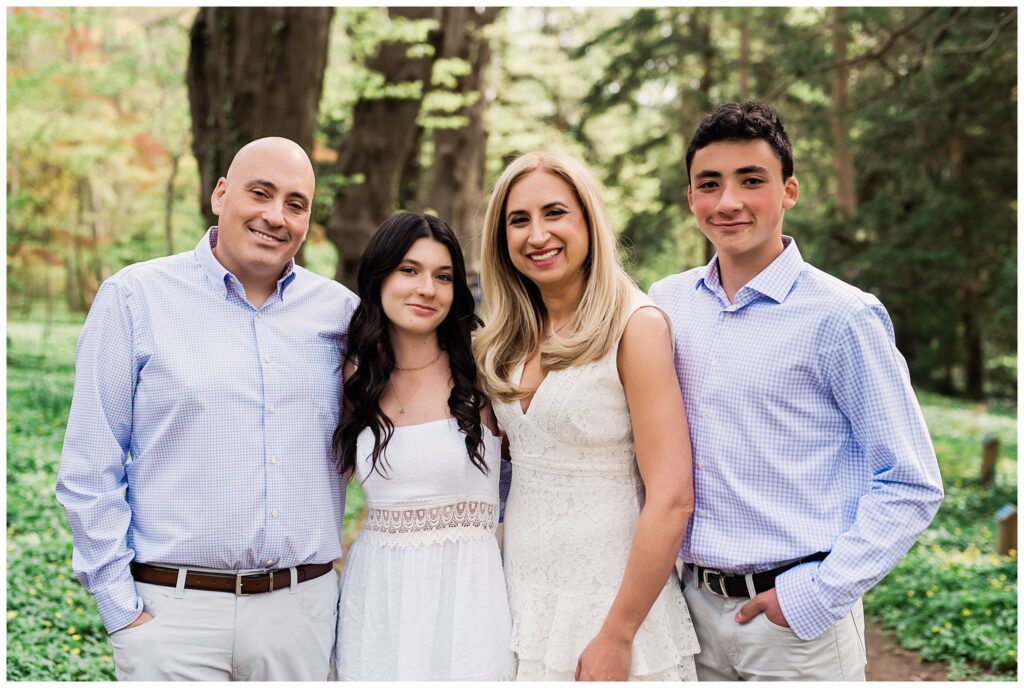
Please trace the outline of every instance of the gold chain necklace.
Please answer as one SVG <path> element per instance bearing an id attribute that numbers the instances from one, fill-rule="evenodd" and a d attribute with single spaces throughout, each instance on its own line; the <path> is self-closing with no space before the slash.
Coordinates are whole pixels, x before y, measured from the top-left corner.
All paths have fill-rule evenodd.
<path id="1" fill-rule="evenodd" d="M 399 404 L 398 413 L 405 414 L 408 403 L 403 401 L 398 394 L 397 387 L 392 381 L 392 390 Z M 411 371 L 415 371 L 422 370 L 431 366 L 439 360 L 440 354 L 432 361 L 426 365 L 411 369 L 396 367 L 398 370 Z M 410 403 L 425 381 L 430 376 L 424 376 L 419 382 L 408 398 Z"/>
<path id="2" fill-rule="evenodd" d="M 396 364 L 394 368 L 401 371 L 410 372 L 418 371 L 428 367 L 432 365 L 438 361 L 442 352 L 440 349 L 434 359 L 427 363 L 420 366 L 414 367 L 401 367 Z"/>
<path id="3" fill-rule="evenodd" d="M 568 325 L 571 320 L 571 318 L 564 323 L 552 332 L 549 334 L 545 333 L 544 339 L 545 341 L 553 337 L 559 333 L 563 329 Z"/>

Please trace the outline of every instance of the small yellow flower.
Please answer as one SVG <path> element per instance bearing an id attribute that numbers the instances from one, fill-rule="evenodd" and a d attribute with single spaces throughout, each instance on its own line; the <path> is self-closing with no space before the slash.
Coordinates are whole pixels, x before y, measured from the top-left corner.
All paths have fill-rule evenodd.
<path id="1" fill-rule="evenodd" d="M 63 651 L 65 651 L 66 652 L 70 650 L 70 647 L 66 644 L 65 643 L 62 647 Z"/>
<path id="2" fill-rule="evenodd" d="M 949 629 L 953 628 L 952 627 L 952 625 L 950 622 L 946 622 L 944 625 L 944 628 Z"/>
<path id="3" fill-rule="evenodd" d="M 1011 649 L 1007 651 L 1007 655 L 1011 657 L 1017 656 L 1016 655 L 1016 651 L 1012 649 Z"/>
<path id="4" fill-rule="evenodd" d="M 72 640 L 76 641 L 80 641 L 81 640 L 81 636 L 80 635 L 76 633 L 71 636 Z"/>
<path id="5" fill-rule="evenodd" d="M 10 620 L 15 618 L 18 614 L 18 612 L 13 610 L 11 610 L 7 612 L 7 619 Z"/>
<path id="6" fill-rule="evenodd" d="M 61 611 L 57 611 L 54 613 L 54 617 L 58 619 L 62 618 L 62 613 Z"/>
<path id="7" fill-rule="evenodd" d="M 1016 558 L 1017 554 L 1017 553 L 1016 549 L 1009 549 L 1007 553 L 1007 555 L 1011 558 Z"/>
<path id="8" fill-rule="evenodd" d="M 71 650 L 71 653 L 74 655 L 80 655 L 81 651 L 81 649 L 76 647 Z"/>
<path id="9" fill-rule="evenodd" d="M 932 598 L 934 596 L 934 592 L 931 590 L 929 590 L 925 593 L 928 598 Z"/>
<path id="10" fill-rule="evenodd" d="M 907 597 L 910 598 L 914 597 L 915 595 L 915 591 L 913 590 L 909 590 L 907 593 Z"/>
<path id="11" fill-rule="evenodd" d="M 963 608 L 961 614 L 962 612 L 962 616 L 967 617 L 969 617 L 971 614 L 970 610 L 966 608 Z"/>
<path id="12" fill-rule="evenodd" d="M 104 661 L 107 662 L 111 661 L 112 657 L 108 655 L 104 655 L 100 658 Z"/>
<path id="13" fill-rule="evenodd" d="M 77 632 L 75 627 L 72 626 L 67 629 L 68 634 L 71 635 L 75 634 Z"/>
<path id="14" fill-rule="evenodd" d="M 48 620 L 43 620 L 41 625 L 45 628 L 49 628 L 52 626 L 52 622 Z"/>
<path id="15" fill-rule="evenodd" d="M 931 630 L 933 634 L 941 632 L 942 629 L 938 626 L 933 626 Z"/>
<path id="16" fill-rule="evenodd" d="M 1005 574 L 1001 574 L 999 577 L 1000 582 L 1001 581 L 1005 581 L 1007 577 L 1006 576 Z"/>

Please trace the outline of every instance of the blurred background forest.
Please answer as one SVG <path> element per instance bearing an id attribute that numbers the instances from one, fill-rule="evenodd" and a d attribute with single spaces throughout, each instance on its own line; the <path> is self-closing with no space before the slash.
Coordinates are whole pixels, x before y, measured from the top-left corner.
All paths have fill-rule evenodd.
<path id="1" fill-rule="evenodd" d="M 71 394 L 74 340 L 101 281 L 127 264 L 191 249 L 213 221 L 209 193 L 239 146 L 261 135 L 287 135 L 309 150 L 318 178 L 313 225 L 299 260 L 311 269 L 352 285 L 359 256 L 375 227 L 397 209 L 431 210 L 460 232 L 471 273 L 479 267 L 479 225 L 490 186 L 511 157 L 540 147 L 567 150 L 585 159 L 599 175 L 628 269 L 644 289 L 660 277 L 708 262 L 711 253 L 687 207 L 684 151 L 701 116 L 721 102 L 759 98 L 781 113 L 793 143 L 802 197 L 785 224 L 808 261 L 878 296 L 889 310 L 935 442 L 948 493 L 937 520 L 901 565 L 865 598 L 866 612 L 902 645 L 944 665 L 935 678 L 1016 678 L 1016 548 L 996 545 L 996 510 L 1016 500 L 1017 272 L 1017 11 L 1014 7 L 808 8 L 423 8 L 8 8 L 7 12 L 8 679 L 112 679 L 110 648 L 90 597 L 73 580 L 66 520 L 53 499 L 53 483 Z M 996 443 L 994 473 L 979 478 L 982 436 Z M 361 503 L 351 490 L 346 522 L 352 527 Z"/>
<path id="2" fill-rule="evenodd" d="M 803 196 L 785 224 L 809 261 L 879 296 L 889 309 L 916 385 L 966 397 L 1014 396 L 1016 385 L 1016 204 L 1017 14 L 1015 8 L 418 8 L 11 9 L 8 14 L 8 292 L 12 317 L 58 308 L 84 314 L 102 280 L 126 264 L 191 248 L 213 220 L 208 194 L 239 146 L 257 136 L 281 133 L 309 149 L 319 171 L 315 223 L 303 257 L 309 266 L 350 284 L 365 241 L 382 219 L 398 209 L 432 209 L 461 232 L 475 267 L 479 221 L 488 188 L 510 156 L 551 146 L 576 152 L 600 173 L 631 272 L 643 286 L 660 277 L 707 261 L 709 251 L 686 206 L 685 146 L 701 115 L 721 101 L 764 99 L 783 115 L 792 139 Z"/>

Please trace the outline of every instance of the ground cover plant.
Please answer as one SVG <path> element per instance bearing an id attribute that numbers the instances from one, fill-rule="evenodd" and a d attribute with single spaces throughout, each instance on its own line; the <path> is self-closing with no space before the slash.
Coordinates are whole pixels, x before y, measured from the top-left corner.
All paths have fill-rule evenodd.
<path id="1" fill-rule="evenodd" d="M 94 600 L 77 582 L 71 568 L 72 544 L 64 513 L 55 500 L 54 485 L 72 392 L 74 347 L 82 321 L 80 317 L 55 323 L 45 335 L 42 323 L 8 322 L 7 386 L 7 679 L 14 680 L 114 680 L 111 644 L 97 614 Z M 365 501 L 358 487 L 350 487 L 346 508 L 346 532 Z"/>
<path id="2" fill-rule="evenodd" d="M 986 409 L 936 396 L 922 394 L 922 402 L 942 468 L 948 496 L 935 521 L 906 559 L 865 598 L 866 613 L 893 630 L 902 645 L 919 650 L 925 658 L 951 663 L 950 679 L 995 677 L 1010 680 L 1016 677 L 1016 557 L 994 555 L 995 529 L 993 513 L 1006 502 L 1016 502 L 1016 411 Z M 54 498 L 54 483 L 73 384 L 73 350 L 82 319 L 66 318 L 46 328 L 39 322 L 8 322 L 7 603 L 7 677 L 11 680 L 110 680 L 114 678 L 110 645 L 90 595 L 75 581 L 71 567 L 71 542 L 64 514 Z M 999 437 L 1003 446 L 994 487 L 979 486 L 980 439 L 987 432 Z M 360 490 L 350 484 L 346 509 L 346 539 L 354 536 L 354 522 L 365 501 Z"/>
<path id="3" fill-rule="evenodd" d="M 990 409 L 932 395 L 921 395 L 922 404 L 939 461 L 947 494 L 936 518 L 902 562 L 864 598 L 866 613 L 894 632 L 901 645 L 919 651 L 924 659 L 944 661 L 950 664 L 949 680 L 1017 679 L 1017 552 L 1002 557 L 995 552 L 997 535 L 994 514 L 1005 504 L 1016 504 L 1017 447 L 1015 411 Z M 981 438 L 988 433 L 1001 443 L 1001 457 L 992 486 L 980 484 Z"/>

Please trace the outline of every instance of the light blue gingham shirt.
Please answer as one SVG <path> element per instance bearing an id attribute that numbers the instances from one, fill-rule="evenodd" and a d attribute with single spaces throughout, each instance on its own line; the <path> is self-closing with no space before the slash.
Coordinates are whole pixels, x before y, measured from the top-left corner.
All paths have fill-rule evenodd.
<path id="1" fill-rule="evenodd" d="M 130 560 L 233 570 L 285 567 L 331 561 L 339 556 L 344 490 L 331 458 L 330 440 L 337 423 L 347 328 L 358 299 L 346 287 L 291 264 L 266 302 L 258 309 L 248 304 L 242 284 L 219 263 L 211 250 L 218 233 L 214 226 L 192 251 L 130 266 L 103 282 L 81 333 L 76 351 L 76 379 L 56 490 L 69 519 L 74 543 L 73 566 L 79 580 L 95 597 L 101 619 L 110 633 L 132 622 L 143 609 L 129 570 Z"/>
<path id="2" fill-rule="evenodd" d="M 684 561 L 735 574 L 763 571 L 819 551 L 832 551 L 825 561 L 799 565 L 777 577 L 777 592 L 782 610 L 794 633 L 803 640 L 817 637 L 846 615 L 857 599 L 898 563 L 935 515 L 944 493 L 932 444 L 903 360 L 895 345 L 891 319 L 878 299 L 805 263 L 791 237 L 783 237 L 785 249 L 777 259 L 736 293 L 730 305 L 720 281 L 717 256 L 707 265 L 662 280 L 651 286 L 650 297 L 668 313 L 674 328 L 676 366 L 685 401 L 693 449 L 695 508 L 680 555 Z"/>

